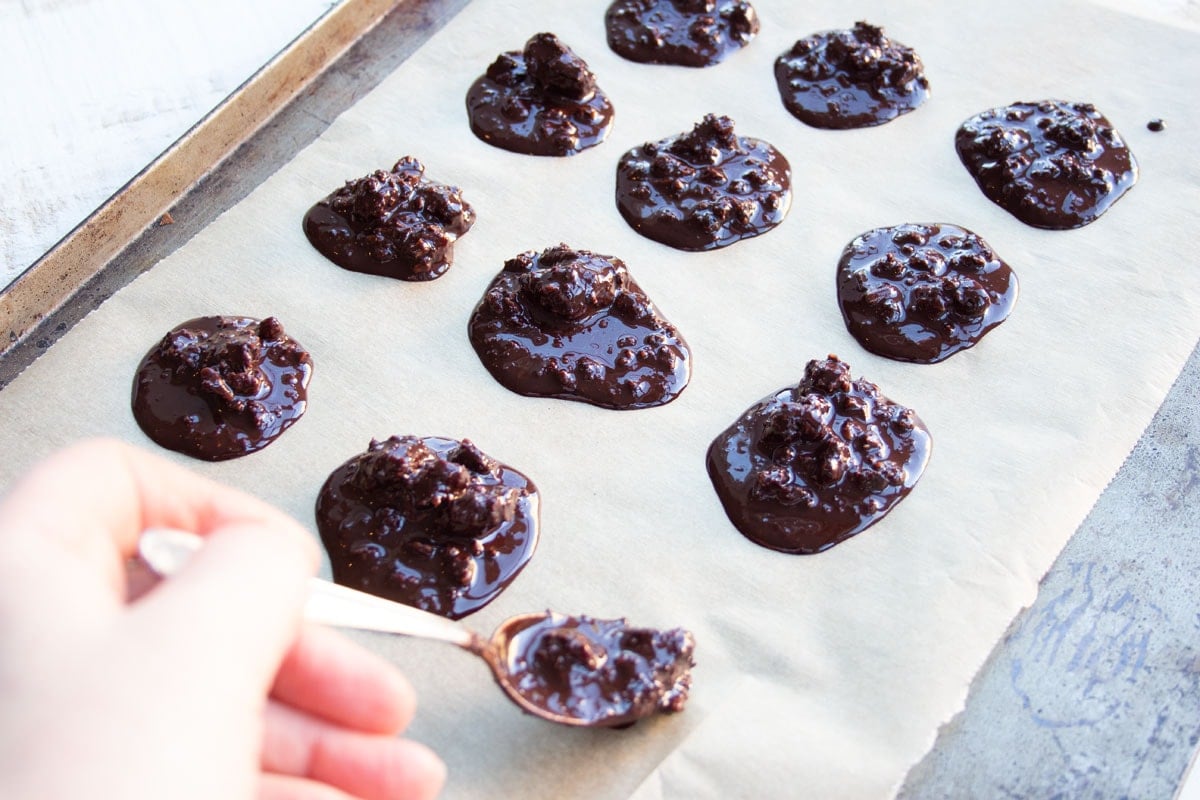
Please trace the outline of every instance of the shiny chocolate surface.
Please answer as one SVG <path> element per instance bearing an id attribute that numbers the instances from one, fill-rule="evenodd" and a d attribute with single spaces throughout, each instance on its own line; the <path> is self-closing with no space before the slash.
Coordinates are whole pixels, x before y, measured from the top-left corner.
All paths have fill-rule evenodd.
<path id="1" fill-rule="evenodd" d="M 427 281 L 441 276 L 451 266 L 453 243 L 470 229 L 475 219 L 475 211 L 463 198 L 458 188 L 424 179 L 424 166 L 414 158 L 405 156 L 389 171 L 378 170 L 362 178 L 346 182 L 345 186 L 315 204 L 307 213 L 303 222 L 304 231 L 311 244 L 328 259 L 347 270 L 411 281 Z"/>
<path id="2" fill-rule="evenodd" d="M 684 251 L 701 251 L 717 249 L 766 233 L 782 222 L 791 204 L 791 174 L 788 160 L 770 144 L 754 138 L 737 136 L 731 118 L 708 114 L 689 132 L 636 147 L 624 154 L 617 167 L 616 202 L 621 215 L 639 234 Z"/>
<path id="3" fill-rule="evenodd" d="M 985 196 L 1023 222 L 1034 227 L 1058 230 L 1077 228 L 1095 221 L 1131 188 L 1139 177 L 1137 163 L 1121 136 L 1092 104 L 1046 100 L 1038 102 L 1024 102 L 985 111 L 966 120 L 957 131 L 955 143 L 959 157 Z"/>
<path id="4" fill-rule="evenodd" d="M 1008 318 L 1018 295 L 1018 280 L 1007 263 L 978 235 L 957 225 L 943 224 L 907 224 L 871 230 L 853 239 L 843 251 L 837 272 L 838 302 L 849 331 L 867 351 L 890 358 L 917 363 L 936 363 L 976 344 L 987 333 Z"/>
<path id="5" fill-rule="evenodd" d="M 334 469 L 322 488 L 316 504 L 317 525 L 337 583 L 456 620 L 491 602 L 516 577 L 534 553 L 538 537 L 539 496 L 535 485 L 522 473 L 487 456 L 469 441 L 437 437 L 394 436 L 382 441 L 372 441 L 367 450 Z"/>
<path id="6" fill-rule="evenodd" d="M 519 394 L 582 401 L 611 409 L 636 409 L 662 405 L 678 397 L 690 379 L 690 349 L 675 326 L 670 323 L 643 292 L 620 259 L 568 247 L 564 244 L 538 253 L 532 250 L 509 260 L 489 286 L 470 318 L 469 339 L 485 367 L 502 385 Z"/>
<path id="7" fill-rule="evenodd" d="M 852 29 L 821 32 L 799 40 L 775 62 L 775 76 L 782 101 L 791 114 L 810 126 L 829 129 L 850 129 L 881 125 L 918 108 L 929 97 L 929 83 L 925 76 L 922 61 L 912 49 L 885 36 L 881 27 L 858 21 Z"/>
<path id="8" fill-rule="evenodd" d="M 549 613 L 516 620 L 516 626 L 503 632 L 509 642 L 503 667 L 513 688 L 532 706 L 594 726 L 623 728 L 653 713 L 682 711 L 690 690 L 694 647 L 693 635 L 681 629 L 663 631 L 629 626 L 625 619 L 606 620 Z"/>
<path id="9" fill-rule="evenodd" d="M 811 554 L 826 550 L 877 523 L 914 488 L 925 467 L 932 447 L 929 433 L 915 412 L 884 397 L 876 385 L 863 379 L 851 380 L 850 366 L 831 354 L 827 359 L 809 361 L 799 385 L 783 389 L 752 406 L 712 442 L 706 464 L 711 481 L 730 520 L 741 533 L 757 544 L 786 553 Z"/>
<path id="10" fill-rule="evenodd" d="M 529 39 L 523 50 L 502 53 L 470 87 L 466 100 L 471 129 L 478 138 L 497 147 L 517 153 L 542 156 L 570 156 L 601 143 L 611 131 L 614 111 L 609 98 L 597 85 L 595 77 L 586 63 L 552 33 L 540 33 Z"/>
<path id="11" fill-rule="evenodd" d="M 613 51 L 630 61 L 693 67 L 713 66 L 748 44 L 758 33 L 759 21 L 753 6 L 745 0 L 617 0 L 608 7 L 605 20 L 608 45 Z"/>
<path id="12" fill-rule="evenodd" d="M 217 461 L 242 456 L 265 448 L 303 415 L 307 405 L 307 388 L 312 372 L 312 361 L 307 351 L 286 333 L 278 319 L 272 317 L 262 320 L 246 317 L 214 316 L 192 319 L 171 330 L 141 361 L 134 380 L 131 409 L 139 426 L 153 441 L 164 447 L 202 460 Z"/>

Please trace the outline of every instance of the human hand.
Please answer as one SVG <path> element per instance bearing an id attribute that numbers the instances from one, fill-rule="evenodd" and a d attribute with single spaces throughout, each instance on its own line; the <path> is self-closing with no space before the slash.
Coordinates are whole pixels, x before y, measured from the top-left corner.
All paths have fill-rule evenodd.
<path id="1" fill-rule="evenodd" d="M 77 445 L 41 463 L 0 500 L 0 724 L 0 796 L 12 800 L 61 798 L 334 800 L 338 798 L 427 798 L 438 794 L 446 768 L 425 746 L 394 736 L 406 727 L 415 706 L 412 688 L 392 666 L 330 630 L 300 623 L 301 608 L 318 556 L 312 537 L 285 515 L 244 494 L 198 477 L 175 465 L 116 442 L 100 441 Z M 177 575 L 128 602 L 125 561 L 135 552 L 139 532 L 152 525 L 194 531 L 209 540 Z"/>

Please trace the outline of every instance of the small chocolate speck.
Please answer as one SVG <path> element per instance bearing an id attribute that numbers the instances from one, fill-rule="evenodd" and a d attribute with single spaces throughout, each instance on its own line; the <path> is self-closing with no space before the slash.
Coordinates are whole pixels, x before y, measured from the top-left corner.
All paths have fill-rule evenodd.
<path id="1" fill-rule="evenodd" d="M 1164 120 L 1157 118 L 1149 121 L 1146 126 L 1149 131 L 1156 132 L 1162 132 L 1165 128 Z"/>

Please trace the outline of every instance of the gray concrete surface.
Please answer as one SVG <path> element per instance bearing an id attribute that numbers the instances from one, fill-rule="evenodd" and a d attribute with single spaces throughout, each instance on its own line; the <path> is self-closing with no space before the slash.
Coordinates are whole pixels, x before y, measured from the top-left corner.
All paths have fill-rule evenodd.
<path id="1" fill-rule="evenodd" d="M 908 800 L 932 798 L 1172 798 L 1186 773 L 1200 736 L 1200 565 L 1200 349 L 1198 345 L 1148 430 L 1042 582 L 1036 603 L 1018 617 L 973 683 L 964 711 L 942 728 L 935 748 L 910 773 L 898 797 Z"/>

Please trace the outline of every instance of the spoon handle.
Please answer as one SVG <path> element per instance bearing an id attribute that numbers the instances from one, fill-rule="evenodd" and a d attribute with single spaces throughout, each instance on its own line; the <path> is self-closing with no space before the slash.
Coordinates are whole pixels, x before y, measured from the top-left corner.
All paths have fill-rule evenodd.
<path id="1" fill-rule="evenodd" d="M 440 640 L 470 649 L 475 636 L 469 629 L 437 615 L 317 578 L 312 578 L 310 592 L 303 614 L 307 620 L 329 625 L 413 636 Z"/>
<path id="2" fill-rule="evenodd" d="M 437 615 L 313 577 L 304 613 L 305 619 L 322 624 L 435 639 L 471 649 L 477 641 L 477 636 L 465 627 Z M 203 544 L 203 539 L 195 534 L 176 530 L 151 528 L 142 533 L 139 543 L 139 553 L 149 566 L 161 576 L 168 576 L 178 571 Z"/>

